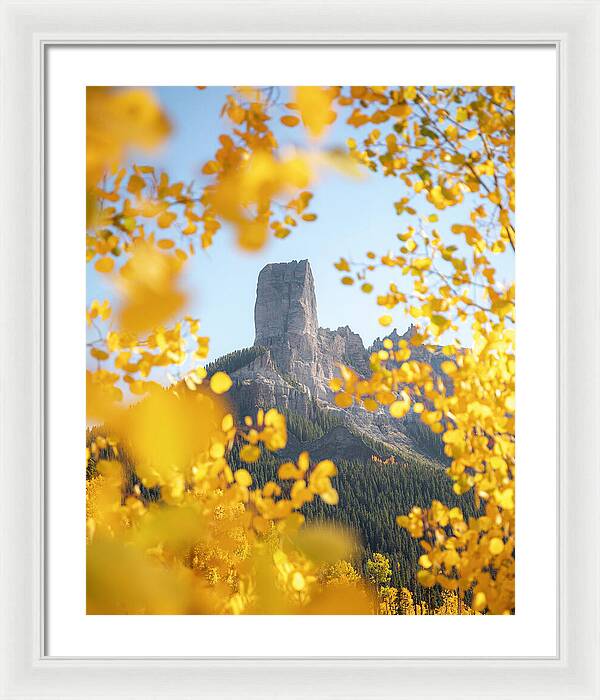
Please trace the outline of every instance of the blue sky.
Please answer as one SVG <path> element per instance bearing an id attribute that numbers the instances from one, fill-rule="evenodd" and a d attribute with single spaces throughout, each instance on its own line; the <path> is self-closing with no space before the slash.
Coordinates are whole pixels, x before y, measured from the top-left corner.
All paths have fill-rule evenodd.
<path id="1" fill-rule="evenodd" d="M 354 179 L 329 170 L 310 189 L 316 194 L 309 209 L 319 215 L 315 222 L 303 224 L 284 240 L 273 239 L 259 253 L 245 253 L 238 248 L 230 231 L 223 229 L 216 236 L 212 247 L 205 251 L 201 250 L 187 263 L 184 284 L 191 297 L 187 312 L 201 319 L 203 333 L 211 338 L 210 359 L 252 344 L 254 340 L 253 310 L 258 273 L 266 263 L 308 258 L 315 278 L 319 325 L 331 328 L 347 325 L 360 334 L 366 346 L 386 332 L 376 320 L 384 311 L 376 306 L 375 293 L 366 296 L 356 287 L 349 288 L 340 284 L 340 275 L 332 264 L 342 256 L 350 260 L 363 261 L 367 249 L 382 253 L 400 247 L 395 235 L 414 222 L 414 217 L 396 215 L 393 205 L 404 193 L 404 185 L 396 178 L 386 178 L 377 173 L 367 175 L 364 179 Z M 172 135 L 159 153 L 135 159 L 138 164 L 152 164 L 168 171 L 172 180 L 194 181 L 201 184 L 206 180 L 199 170 L 216 150 L 218 136 L 230 126 L 219 114 L 224 96 L 231 88 L 208 88 L 200 92 L 192 87 L 162 87 L 155 90 L 173 125 Z M 91 299 L 113 299 L 112 291 L 102 276 L 93 271 L 91 264 L 88 268 L 87 289 L 88 304 Z M 453 222 L 466 221 L 466 209 L 454 208 L 440 213 L 419 197 L 419 214 L 437 213 L 441 220 L 436 226 L 441 229 Z M 348 136 L 358 137 L 371 129 L 357 130 L 338 121 L 330 129 L 323 142 L 327 146 L 343 145 Z M 308 144 L 301 128 L 287 129 L 273 119 L 273 128 L 281 143 L 290 143 L 305 148 Z M 398 273 L 391 269 L 379 272 L 370 279 L 382 293 L 391 281 L 399 282 Z M 503 255 L 499 268 L 500 278 L 510 282 L 514 276 L 513 259 Z M 393 310 L 394 323 L 388 330 L 396 326 L 401 333 L 412 320 L 401 311 Z"/>

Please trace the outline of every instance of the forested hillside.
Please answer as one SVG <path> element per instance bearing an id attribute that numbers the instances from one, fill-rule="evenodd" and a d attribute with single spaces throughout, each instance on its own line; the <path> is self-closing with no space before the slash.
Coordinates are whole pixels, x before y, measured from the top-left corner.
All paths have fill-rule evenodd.
<path id="1" fill-rule="evenodd" d="M 440 603 L 439 587 L 433 593 L 419 585 L 414 575 L 419 557 L 422 553 L 419 543 L 404 530 L 395 525 L 396 514 L 409 511 L 415 505 L 425 508 L 436 499 L 451 506 L 460 506 L 467 517 L 477 515 L 472 495 L 457 496 L 453 491 L 452 485 L 440 463 L 406 451 L 391 452 L 382 445 L 372 441 L 370 447 L 373 453 L 368 460 L 337 461 L 338 475 L 332 480 L 339 495 L 338 505 L 329 505 L 320 500 L 305 504 L 301 510 L 308 522 L 338 523 L 353 530 L 358 536 L 360 547 L 351 563 L 365 576 L 367 562 L 375 551 L 386 555 L 390 561 L 392 571 L 390 585 L 409 589 L 417 600 L 426 600 L 430 605 Z M 290 412 L 286 417 L 289 441 L 296 446 L 294 458 L 298 452 L 340 425 L 339 418 L 318 410 L 314 421 Z M 138 489 L 144 499 L 150 501 L 160 501 L 160 488 L 145 488 L 136 473 L 134 461 L 127 450 L 126 443 L 120 446 L 120 456 L 125 472 L 123 499 Z M 281 454 L 266 452 L 252 466 L 252 474 L 258 487 L 263 487 L 268 481 L 277 481 L 278 468 L 287 458 Z M 241 441 L 234 441 L 228 460 L 233 468 L 244 468 L 244 463 L 239 456 Z M 106 431 L 89 429 L 87 436 L 88 446 Z M 90 457 L 87 474 L 90 479 L 95 476 L 95 459 Z M 106 458 L 111 452 L 106 447 L 98 454 L 98 459 Z M 432 452 L 439 448 L 432 439 Z M 282 450 L 289 456 L 290 450 Z"/>

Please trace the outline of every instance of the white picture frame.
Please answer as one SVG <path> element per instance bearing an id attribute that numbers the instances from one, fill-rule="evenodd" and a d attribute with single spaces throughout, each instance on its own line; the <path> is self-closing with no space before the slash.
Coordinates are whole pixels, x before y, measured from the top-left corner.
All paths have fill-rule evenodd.
<path id="1" fill-rule="evenodd" d="M 40 2 L 1 2 L 1 113 L 0 260 L 2 280 L 0 354 L 0 455 L 3 501 L 0 511 L 0 641 L 0 698 L 156 697 L 257 698 L 397 698 L 401 697 L 600 698 L 599 563 L 598 533 L 600 388 L 597 353 L 600 342 L 597 226 L 600 210 L 597 187 L 600 158 L 599 121 L 600 1 L 526 0 L 520 3 L 425 0 L 418 2 L 347 0 L 327 4 L 286 0 L 175 2 L 106 1 Z M 45 304 L 44 193 L 44 82 L 46 50 L 54 44 L 141 44 L 294 44 L 552 45 L 558 56 L 559 261 L 559 417 L 559 652 L 555 658 L 492 659 L 459 657 L 406 659 L 343 657 L 247 658 L 62 658 L 45 654 L 44 615 Z"/>

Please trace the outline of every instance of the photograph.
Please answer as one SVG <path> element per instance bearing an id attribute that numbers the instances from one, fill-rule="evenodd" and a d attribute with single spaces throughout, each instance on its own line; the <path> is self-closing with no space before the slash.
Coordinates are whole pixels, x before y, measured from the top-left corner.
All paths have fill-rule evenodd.
<path id="1" fill-rule="evenodd" d="M 515 135 L 517 94 L 512 85 L 322 86 L 86 86 L 86 453 L 80 493 L 87 521 L 75 523 L 86 542 L 86 615 L 515 615 L 515 374 L 516 312 Z"/>

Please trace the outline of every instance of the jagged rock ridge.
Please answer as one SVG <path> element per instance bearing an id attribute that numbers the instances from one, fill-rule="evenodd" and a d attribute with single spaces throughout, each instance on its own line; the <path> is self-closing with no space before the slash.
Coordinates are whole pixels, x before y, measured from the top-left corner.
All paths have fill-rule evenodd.
<path id="1" fill-rule="evenodd" d="M 311 420 L 320 412 L 333 417 L 337 425 L 309 446 L 314 456 L 349 459 L 354 455 L 358 460 L 377 452 L 375 445 L 380 445 L 391 451 L 406 449 L 422 452 L 414 437 L 415 415 L 411 414 L 401 421 L 394 419 L 383 409 L 370 413 L 357 406 L 346 409 L 336 408 L 328 381 L 339 373 L 339 364 L 347 364 L 364 377 L 369 373 L 369 355 L 383 346 L 383 339 L 378 339 L 367 350 L 359 335 L 346 326 L 333 330 L 319 327 L 314 279 L 308 260 L 266 265 L 259 273 L 254 314 L 255 326 L 255 340 L 253 352 L 247 352 L 248 362 L 230 373 L 234 383 L 231 396 L 240 413 L 247 414 L 255 413 L 257 409 L 275 407 L 279 410 Z M 436 369 L 442 358 L 440 353 L 431 353 L 424 348 L 418 348 L 420 359 L 427 361 Z M 409 339 L 416 330 L 412 325 L 402 337 L 395 328 L 390 336 L 395 342 L 403 337 Z M 308 448 L 292 436 L 288 451 L 294 452 Z"/>

